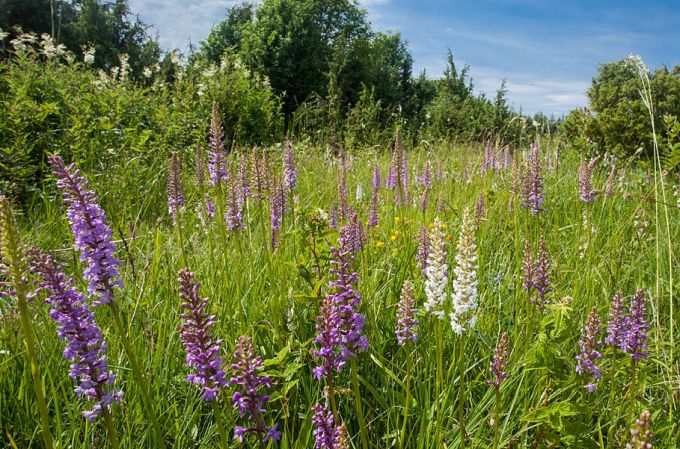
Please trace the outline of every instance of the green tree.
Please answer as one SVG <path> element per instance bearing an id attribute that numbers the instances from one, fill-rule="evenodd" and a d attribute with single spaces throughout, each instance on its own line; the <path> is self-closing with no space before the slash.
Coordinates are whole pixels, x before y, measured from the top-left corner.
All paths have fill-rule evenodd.
<path id="1" fill-rule="evenodd" d="M 254 18 L 255 14 L 255 6 L 251 3 L 245 2 L 233 6 L 227 10 L 227 17 L 217 25 L 212 28 L 207 38 L 200 43 L 200 51 L 198 56 L 204 58 L 213 63 L 219 63 L 224 52 L 230 48 L 237 52 L 240 48 L 243 34 Z"/>
<path id="2" fill-rule="evenodd" d="M 364 12 L 349 0 L 265 0 L 257 9 L 256 18 L 244 32 L 242 43 L 242 57 L 250 67 L 267 76 L 276 92 L 282 94 L 284 101 L 284 111 L 288 115 L 313 93 L 325 95 L 330 73 L 331 61 L 335 53 L 337 66 L 344 67 L 347 63 L 338 54 L 354 55 L 351 51 L 342 51 L 353 48 L 356 39 L 366 33 L 368 28 Z"/>
<path id="3" fill-rule="evenodd" d="M 95 50 L 95 65 L 100 68 L 107 69 L 120 64 L 120 55 L 125 54 L 129 55 L 129 62 L 133 76 L 139 77 L 142 73 L 143 69 L 157 62 L 161 54 L 160 48 L 156 40 L 151 38 L 148 33 L 148 26 L 131 13 L 127 0 L 116 0 L 112 2 L 103 2 L 99 0 L 73 0 L 77 13 L 77 18 L 65 26 L 64 43 L 68 48 L 77 53 L 83 45 L 93 46 Z"/>
<path id="4" fill-rule="evenodd" d="M 631 154 L 641 147 L 649 154 L 651 150 L 651 134 L 652 130 L 648 111 L 640 96 L 640 90 L 642 85 L 637 66 L 629 59 L 602 64 L 587 93 L 591 110 L 595 113 L 585 135 L 599 145 L 603 150 L 616 152 L 620 154 Z M 664 115 L 678 116 L 680 112 L 680 74 L 678 70 L 670 71 L 665 66 L 649 73 L 655 124 L 658 133 L 663 133 L 662 119 Z"/>
<path id="5" fill-rule="evenodd" d="M 157 41 L 148 34 L 149 27 L 131 12 L 127 0 L 106 1 L 102 0 L 0 0 L 0 28 L 11 31 L 10 39 L 17 34 L 17 27 L 23 32 L 32 32 L 39 35 L 45 33 L 51 34 L 57 43 L 62 43 L 75 54 L 80 55 L 84 46 L 95 47 L 95 67 L 107 70 L 119 64 L 121 54 L 127 54 L 129 63 L 133 76 L 140 76 L 144 68 L 156 63 L 160 57 L 161 51 Z"/>

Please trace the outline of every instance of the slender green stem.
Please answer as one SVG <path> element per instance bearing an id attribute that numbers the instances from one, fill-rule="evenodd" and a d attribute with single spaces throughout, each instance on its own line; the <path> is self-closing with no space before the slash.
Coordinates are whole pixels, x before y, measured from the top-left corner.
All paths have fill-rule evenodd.
<path id="1" fill-rule="evenodd" d="M 359 422 L 360 430 L 360 435 L 363 449 L 368 449 L 368 442 L 367 431 L 364 417 L 362 408 L 361 399 L 359 388 L 359 383 L 357 366 L 355 356 L 350 359 L 351 366 L 353 387 L 355 399 L 355 404 L 357 416 Z"/>
<path id="2" fill-rule="evenodd" d="M 220 405 L 217 400 L 213 400 L 212 403 L 213 411 L 215 420 L 215 424 L 217 428 L 221 443 L 221 448 L 225 449 L 229 447 L 229 443 L 226 431 L 223 424 L 222 419 L 222 410 Z"/>
<path id="3" fill-rule="evenodd" d="M 614 404 L 616 391 L 615 386 L 616 358 L 617 360 L 617 350 L 615 347 L 612 353 L 612 375 L 610 387 L 611 394 L 610 395 L 610 406 L 612 409 Z M 613 441 L 615 429 L 616 429 L 618 421 L 618 408 L 616 413 L 615 411 L 614 419 L 610 423 L 607 438 L 608 443 Z"/>
<path id="4" fill-rule="evenodd" d="M 499 440 L 500 436 L 500 398 L 501 400 L 500 393 L 500 389 L 496 387 L 495 394 L 495 400 L 494 423 L 494 438 L 493 449 L 498 449 Z"/>
<path id="5" fill-rule="evenodd" d="M 409 349 L 409 345 L 408 340 L 404 347 L 406 351 L 407 373 L 405 386 L 406 394 L 405 398 L 405 402 L 403 410 L 403 419 L 400 440 L 400 449 L 403 449 L 405 442 L 410 403 L 410 384 L 412 372 L 411 367 L 411 359 Z"/>
<path id="6" fill-rule="evenodd" d="M 631 361 L 631 383 L 629 387 L 629 392 L 630 396 L 634 398 L 636 396 L 637 380 L 637 365 L 636 361 L 632 360 Z"/>
<path id="7" fill-rule="evenodd" d="M 156 443 L 157 448 L 165 449 L 165 445 L 164 436 L 154 410 L 152 401 L 149 392 L 149 387 L 137 361 L 134 351 L 127 336 L 127 333 L 121 320 L 119 310 L 115 301 L 109 303 L 112 312 L 114 324 L 116 331 L 120 337 L 122 344 L 130 362 L 134 377 L 140 389 L 148 417 L 151 421 L 154 430 Z"/>
<path id="8" fill-rule="evenodd" d="M 27 300 L 23 288 L 17 288 L 18 308 L 19 306 L 21 324 L 24 335 L 26 348 L 29 356 L 30 368 L 40 415 L 41 423 L 41 435 L 46 448 L 50 449 L 54 448 L 54 443 L 50 428 L 48 411 L 45 398 L 42 380 L 38 366 L 37 359 L 36 345 L 30 320 Z"/>
<path id="9" fill-rule="evenodd" d="M 458 410 L 460 434 L 460 443 L 459 448 L 464 449 L 466 445 L 465 417 L 464 410 L 465 394 L 464 381 L 465 369 L 464 358 L 465 342 L 466 338 L 464 332 L 460 339 L 459 358 L 458 362 L 459 366 L 459 386 L 460 392 L 459 397 Z"/>
<path id="10" fill-rule="evenodd" d="M 436 318 L 435 325 L 436 347 L 436 355 L 437 359 L 436 364 L 436 377 L 435 382 L 436 394 L 435 398 L 437 411 L 436 416 L 437 417 L 435 425 L 435 444 L 438 448 L 441 443 L 441 431 L 443 410 L 440 402 L 440 398 L 442 393 L 443 359 L 443 347 L 442 336 L 441 321 Z"/>
<path id="11" fill-rule="evenodd" d="M 333 414 L 334 422 L 339 423 L 340 422 L 335 398 L 335 391 L 334 386 L 333 373 L 330 371 L 327 378 L 328 394 L 331 405 L 331 409 Z"/>
<path id="12" fill-rule="evenodd" d="M 112 449 L 119 449 L 119 442 L 114 426 L 112 417 L 109 409 L 106 407 L 103 412 L 103 416 L 105 425 L 107 430 L 107 435 L 109 440 L 111 444 Z"/>
<path id="13" fill-rule="evenodd" d="M 182 267 L 187 267 L 187 263 L 186 252 L 184 247 L 183 236 L 181 230 L 179 221 L 180 221 L 179 215 L 177 221 L 173 226 L 175 230 L 177 240 L 177 244 L 180 249 L 180 259 Z"/>

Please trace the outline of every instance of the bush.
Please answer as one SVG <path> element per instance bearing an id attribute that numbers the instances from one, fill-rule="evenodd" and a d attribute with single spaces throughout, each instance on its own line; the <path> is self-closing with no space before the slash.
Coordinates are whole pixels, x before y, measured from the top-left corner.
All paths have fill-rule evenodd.
<path id="1" fill-rule="evenodd" d="M 198 142 L 206 142 L 211 104 L 217 103 L 229 139 L 245 143 L 270 142 L 281 137 L 283 122 L 278 98 L 273 94 L 266 79 L 251 73 L 234 60 L 226 60 L 219 66 L 177 66 L 173 80 L 166 82 L 153 75 L 159 68 L 146 68 L 151 81 L 145 86 L 130 81 L 126 75 L 126 67 L 115 67 L 108 73 L 101 71 L 97 73 L 68 53 L 61 57 L 44 58 L 33 47 L 19 52 L 2 66 L 0 73 L 0 113 L 5 118 L 0 124 L 0 190 L 11 191 L 25 201 L 31 191 L 44 177 L 46 155 L 57 152 L 68 160 L 76 160 L 84 170 L 94 166 L 114 177 L 116 172 L 130 170 L 131 166 L 121 167 L 121 161 L 136 161 L 140 168 L 156 170 L 162 166 L 171 151 L 186 151 Z M 128 171 L 126 178 L 135 178 Z"/>

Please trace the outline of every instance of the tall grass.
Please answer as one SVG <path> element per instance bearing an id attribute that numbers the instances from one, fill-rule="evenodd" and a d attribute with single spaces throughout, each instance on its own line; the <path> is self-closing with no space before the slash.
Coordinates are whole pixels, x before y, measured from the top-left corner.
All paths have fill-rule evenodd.
<path id="1" fill-rule="evenodd" d="M 416 205 L 394 206 L 391 192 L 381 188 L 380 225 L 371 229 L 367 246 L 354 261 L 370 350 L 357 356 L 355 366 L 334 378 L 338 413 L 348 424 L 353 445 L 375 448 L 394 447 L 427 448 L 462 446 L 458 412 L 464 410 L 467 447 L 491 447 L 498 427 L 499 447 L 570 447 L 617 448 L 625 445 L 636 416 L 649 408 L 659 448 L 677 445 L 677 363 L 674 357 L 673 279 L 671 269 L 675 259 L 670 242 L 679 237 L 678 218 L 667 207 L 661 217 L 654 186 L 661 185 L 663 174 L 655 170 L 659 183 L 646 184 L 645 173 L 629 166 L 614 197 L 600 196 L 589 206 L 578 199 L 577 155 L 566 152 L 560 156 L 559 167 L 545 173 L 545 214 L 530 215 L 517 197 L 509 210 L 511 170 L 479 172 L 482 148 L 444 145 L 409 150 L 410 167 L 419 166 L 428 158 L 444 167 L 444 178 L 434 184 L 433 192 L 443 191 L 443 211 L 434 200 L 423 214 Z M 245 229 L 237 233 L 226 233 L 222 219 L 204 227 L 193 211 L 203 193 L 191 183 L 190 151 L 183 153 L 188 206 L 174 228 L 163 200 L 164 172 L 147 170 L 141 178 L 125 177 L 125 164 L 111 169 L 105 177 L 88 173 L 111 220 L 126 283 L 118 304 L 138 364 L 149 380 L 149 393 L 169 447 L 220 447 L 219 428 L 212 407 L 200 400 L 196 387 L 185 381 L 184 351 L 178 336 L 180 305 L 175 274 L 185 263 L 203 283 L 202 295 L 210 297 L 210 312 L 216 314 L 215 336 L 224 340 L 224 359 L 228 361 L 238 335 L 251 335 L 274 386 L 267 417 L 279 423 L 282 448 L 312 448 L 310 405 L 323 401 L 323 384 L 312 379 L 315 316 L 327 288 L 329 246 L 336 241 L 338 231 L 328 228 L 324 213 L 336 195 L 336 160 L 317 147 L 296 145 L 299 184 L 283 223 L 279 246 L 271 251 L 266 204 L 247 203 Z M 423 276 L 415 261 L 417 231 L 438 216 L 448 225 L 450 267 L 454 265 L 454 251 L 463 208 L 473 205 L 483 191 L 487 208 L 477 230 L 480 299 L 479 322 L 462 345 L 446 323 L 421 313 L 420 339 L 403 350 L 395 343 L 396 305 L 404 279 L 412 279 L 419 304 L 424 300 Z M 606 349 L 600 364 L 604 375 L 596 392 L 588 394 L 574 368 L 581 328 L 591 307 L 595 305 L 604 323 L 613 292 L 624 290 L 627 302 L 638 287 L 651 292 L 652 304 L 649 356 L 637 364 L 635 395 L 627 393 L 632 380 L 629 357 Z M 56 447 L 100 447 L 106 444 L 105 428 L 85 422 L 54 327 L 41 300 L 36 299 L 29 306 Z M 28 357 L 21 343 L 15 302 L 3 298 L 0 334 L 0 422 L 3 442 L 18 447 L 40 447 L 39 422 Z M 101 307 L 95 314 L 109 345 L 109 362 L 125 395 L 122 405 L 111 410 L 121 447 L 155 447 L 153 429 L 144 412 L 143 392 L 134 377 L 111 311 Z M 19 220 L 28 243 L 50 250 L 77 279 L 82 268 L 72 248 L 65 216 L 51 185 L 47 185 L 40 203 Z M 543 310 L 530 303 L 520 281 L 522 243 L 526 237 L 535 245 L 544 235 L 555 269 L 553 302 Z M 493 349 L 501 332 L 508 332 L 510 347 L 509 378 L 502 385 L 499 397 L 486 382 Z M 352 156 L 348 179 L 350 193 L 358 184 L 370 185 L 374 160 L 386 174 L 390 155 L 372 153 Z M 231 440 L 237 417 L 225 393 L 223 420 Z M 595 186 L 602 190 L 610 169 L 600 165 L 595 172 Z M 369 198 L 353 204 L 365 222 Z M 436 328 L 441 326 L 441 370 L 438 366 Z M 270 150 L 272 168 L 280 165 L 280 149 Z M 592 229 L 583 228 L 583 209 L 588 209 Z M 555 142 L 541 142 L 542 149 L 552 148 Z M 463 180 L 466 165 L 471 177 Z M 137 219 L 143 207 L 145 219 Z"/>

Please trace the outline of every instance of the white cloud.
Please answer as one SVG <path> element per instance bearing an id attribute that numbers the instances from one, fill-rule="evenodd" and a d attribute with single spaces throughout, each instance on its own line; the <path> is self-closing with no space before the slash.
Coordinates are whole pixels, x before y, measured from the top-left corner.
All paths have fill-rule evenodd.
<path id="1" fill-rule="evenodd" d="M 146 23 L 152 25 L 158 31 L 161 47 L 165 49 L 171 49 L 175 48 L 186 49 L 190 41 L 195 45 L 207 36 L 211 28 L 225 18 L 227 9 L 233 5 L 241 3 L 241 0 L 193 0 L 189 1 L 179 0 L 130 0 L 129 4 L 132 11 L 139 14 L 140 18 Z"/>

